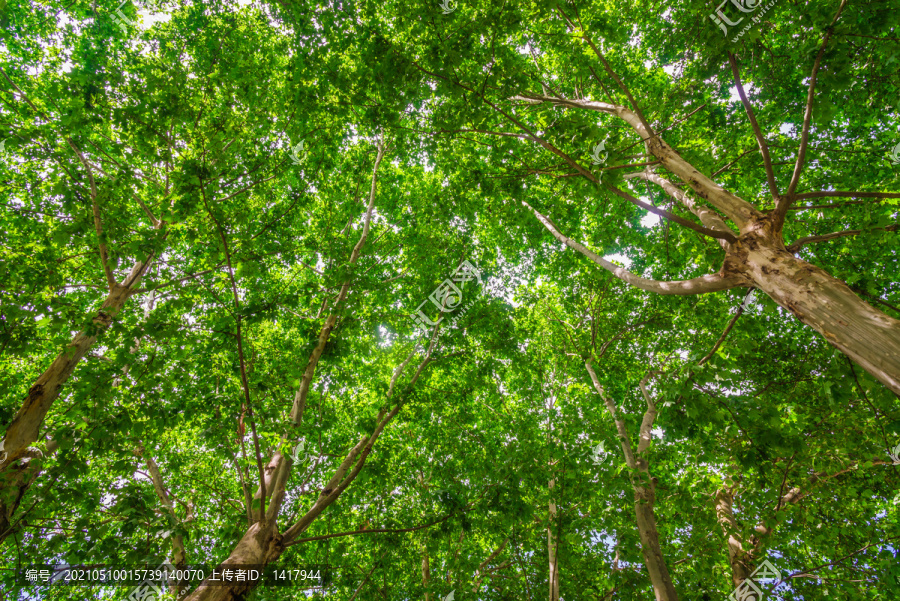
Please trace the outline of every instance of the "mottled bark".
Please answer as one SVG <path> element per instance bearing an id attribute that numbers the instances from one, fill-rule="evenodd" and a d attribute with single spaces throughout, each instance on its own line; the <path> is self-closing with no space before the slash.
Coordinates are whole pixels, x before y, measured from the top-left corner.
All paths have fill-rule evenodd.
<path id="1" fill-rule="evenodd" d="M 739 529 L 733 514 L 733 489 L 719 489 L 716 494 L 716 511 L 717 519 L 727 537 L 727 541 L 732 578 L 732 584 L 736 588 L 749 576 L 752 570 L 750 564 L 751 558 L 749 553 L 744 550 L 741 540 L 738 535 Z"/>
<path id="2" fill-rule="evenodd" d="M 768 224 L 762 221 L 756 231 L 742 237 L 732 248 L 726 260 L 726 269 L 739 270 L 775 302 L 821 334 L 830 344 L 844 353 L 895 393 L 900 394 L 900 322 L 875 309 L 861 299 L 843 282 L 833 277 L 824 270 L 791 255 L 778 238 L 768 232 Z"/>
<path id="3" fill-rule="evenodd" d="M 663 282 L 645 279 L 616 266 L 560 232 L 548 217 L 532 209 L 536 216 L 555 237 L 632 286 L 652 293 L 687 295 L 714 292 L 736 287 L 757 287 L 803 322 L 816 330 L 831 344 L 852 359 L 896 394 L 900 395 L 900 322 L 870 306 L 853 293 L 845 283 L 831 276 L 823 269 L 794 257 L 785 247 L 782 232 L 782 219 L 792 200 L 802 159 L 798 158 L 789 193 L 777 201 L 778 211 L 763 212 L 700 172 L 659 136 L 650 132 L 636 110 L 617 105 L 583 99 L 572 99 L 540 94 L 521 94 L 511 99 L 534 104 L 543 104 L 601 112 L 617 116 L 629 124 L 644 141 L 647 151 L 697 195 L 718 210 L 719 214 L 690 200 L 684 193 L 648 171 L 629 175 L 653 181 L 699 216 L 712 230 L 723 231 L 724 218 L 730 219 L 739 230 L 739 238 L 729 244 L 721 244 L 727 253 L 720 272 L 683 281 Z M 833 239 L 847 232 L 814 237 L 804 243 Z M 595 182 L 593 175 L 578 170 L 585 178 Z M 575 160 L 564 154 L 566 161 L 577 167 Z"/>
<path id="4" fill-rule="evenodd" d="M 30 487 L 41 473 L 45 457 L 43 452 L 35 447 L 29 447 L 21 454 L 19 458 L 11 467 L 0 474 L 0 529 L 0 546 L 11 535 L 16 531 L 15 514 Z M 58 444 L 54 441 L 49 441 L 46 446 L 46 455 L 51 457 L 58 449 Z"/>

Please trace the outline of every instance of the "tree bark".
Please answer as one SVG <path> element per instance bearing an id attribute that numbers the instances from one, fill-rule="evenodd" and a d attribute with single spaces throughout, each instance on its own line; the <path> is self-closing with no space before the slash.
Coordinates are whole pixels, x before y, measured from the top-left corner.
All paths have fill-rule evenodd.
<path id="1" fill-rule="evenodd" d="M 47 370 L 41 375 L 30 389 L 25 400 L 8 427 L 0 445 L 0 471 L 6 469 L 24 453 L 26 449 L 38 439 L 39 431 L 45 416 L 78 363 L 95 343 L 97 339 L 111 324 L 114 318 L 121 310 L 130 295 L 130 287 L 115 284 L 102 306 L 92 319 L 92 326 L 78 333 L 67 347 L 58 356 Z"/>
<path id="2" fill-rule="evenodd" d="M 571 99 L 531 93 L 514 96 L 512 100 L 614 114 L 629 124 L 646 144 L 647 151 L 698 195 L 722 213 L 717 215 L 705 207 L 706 223 L 719 229 L 723 215 L 739 227 L 740 237 L 729 246 L 721 273 L 679 282 L 658 282 L 642 278 L 612 264 L 561 233 L 547 217 L 532 209 L 536 216 L 555 237 L 632 286 L 653 293 L 688 295 L 719 291 L 738 286 L 754 286 L 760 288 L 777 303 L 824 336 L 828 342 L 852 359 L 896 394 L 900 395 L 900 322 L 873 308 L 853 293 L 846 284 L 821 269 L 791 255 L 784 246 L 781 220 L 789 205 L 799 171 L 795 169 L 789 194 L 777 202 L 779 210 L 763 212 L 700 172 L 659 136 L 649 131 L 639 113 L 623 106 L 581 99 Z M 588 180 L 596 183 L 596 178 L 586 172 L 569 156 L 562 154 L 563 158 Z M 540 142 L 520 121 L 506 117 L 528 134 L 532 140 Z M 672 190 L 662 182 L 642 174 L 630 174 L 660 184 L 671 194 Z M 700 206 L 695 204 L 690 209 L 699 215 Z M 684 204 L 684 195 L 675 195 L 677 199 Z"/>
<path id="3" fill-rule="evenodd" d="M 229 566 L 265 565 L 276 561 L 285 549 L 280 535 L 274 525 L 274 520 L 266 522 L 256 522 L 248 530 L 226 560 L 215 569 L 220 570 Z M 190 601 L 244 601 L 246 594 L 255 587 L 255 583 L 249 582 L 235 582 L 229 585 L 215 586 L 201 586 L 186 598 Z"/>
<path id="4" fill-rule="evenodd" d="M 733 502 L 733 489 L 719 489 L 716 494 L 716 511 L 717 519 L 727 537 L 728 550 L 732 576 L 732 583 L 735 588 L 739 587 L 743 581 L 747 579 L 751 572 L 750 566 L 751 554 L 744 550 L 741 540 L 737 535 L 738 526 L 734 517 L 732 508 Z"/>
<path id="5" fill-rule="evenodd" d="M 555 482 L 552 478 L 548 484 L 548 488 L 550 496 L 548 508 L 547 543 L 548 547 L 549 567 L 549 601 L 559 601 L 559 585 L 558 544 L 557 533 L 554 532 L 554 523 L 557 517 L 557 507 L 553 499 Z"/>
<path id="6" fill-rule="evenodd" d="M 42 470 L 42 465 L 45 458 L 40 450 L 34 447 L 30 447 L 24 451 L 19 460 L 13 467 L 0 475 L 0 528 L 0 546 L 16 529 L 14 519 L 14 515 L 31 484 L 36 480 Z M 47 456 L 53 455 L 58 449 L 58 443 L 52 440 L 47 443 Z"/>
<path id="7" fill-rule="evenodd" d="M 900 394 L 900 322 L 875 309 L 861 299 L 843 282 L 835 278 L 822 269 L 795 257 L 788 252 L 779 238 L 769 235 L 763 230 L 759 236 L 743 236 L 733 245 L 725 264 L 727 270 L 739 270 L 775 302 L 821 334 L 829 343 L 852 359 L 896 394 Z"/>
<path id="8" fill-rule="evenodd" d="M 588 359 L 585 364 L 595 389 L 604 401 L 615 424 L 626 464 L 633 472 L 631 478 L 634 494 L 636 522 L 638 526 L 644 560 L 654 591 L 656 601 L 675 601 L 679 599 L 663 556 L 654 512 L 655 494 L 655 482 L 650 474 L 648 461 L 642 456 L 650 446 L 652 426 L 657 413 L 655 404 L 645 389 L 646 383 L 653 374 L 648 374 L 639 385 L 648 407 L 643 417 L 639 432 L 639 442 L 636 457 L 633 450 L 624 419 L 618 416 L 614 401 L 608 397 L 597 376 L 592 364 L 592 360 Z"/>

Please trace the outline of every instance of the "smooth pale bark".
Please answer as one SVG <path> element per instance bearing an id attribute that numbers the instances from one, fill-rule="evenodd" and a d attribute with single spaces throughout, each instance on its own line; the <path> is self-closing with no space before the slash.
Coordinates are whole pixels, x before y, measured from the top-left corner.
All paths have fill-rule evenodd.
<path id="1" fill-rule="evenodd" d="M 152 456 L 146 453 L 143 446 L 138 446 L 135 450 L 135 454 L 143 458 L 150 474 L 152 484 L 157 496 L 169 515 L 170 523 L 174 528 L 181 522 L 176 513 L 172 499 L 164 484 L 162 476 L 158 466 Z M 187 560 L 183 537 L 179 534 L 171 534 L 172 550 L 171 562 L 177 569 L 185 569 Z M 181 587 L 177 582 L 170 585 L 170 591 L 176 594 L 180 592 Z"/>
<path id="2" fill-rule="evenodd" d="M 720 273 L 701 276 L 689 280 L 671 281 L 660 281 L 641 277 L 626 270 L 601 257 L 583 245 L 561 233 L 552 221 L 523 201 L 524 205 L 533 211 L 535 215 L 554 237 L 567 246 L 579 252 L 614 275 L 618 278 L 639 289 L 663 295 L 691 295 L 721 291 L 744 285 L 746 280 L 740 277 L 726 276 Z"/>
<path id="3" fill-rule="evenodd" d="M 116 284 L 92 319 L 92 327 L 79 332 L 29 390 L 25 400 L 5 432 L 0 449 L 8 455 L 0 463 L 0 471 L 7 468 L 22 455 L 27 448 L 38 440 L 39 432 L 45 416 L 80 361 L 94 344 L 99 335 L 107 330 L 130 296 L 130 288 Z M 139 280 L 143 265 L 139 264 L 134 267 L 138 271 L 134 284 Z"/>
<path id="4" fill-rule="evenodd" d="M 548 488 L 550 496 L 548 508 L 547 545 L 548 549 L 549 565 L 549 601 L 559 601 L 559 574 L 558 551 L 558 540 L 557 535 L 554 531 L 554 524 L 557 518 L 557 507 L 553 499 L 555 481 L 551 479 L 548 484 Z"/>
<path id="5" fill-rule="evenodd" d="M 652 374 L 648 374 L 640 384 L 641 391 L 649 407 L 643 417 L 639 433 L 638 456 L 634 454 L 625 421 L 618 416 L 615 404 L 608 396 L 600 383 L 592 364 L 592 360 L 588 359 L 585 364 L 595 389 L 604 401 L 615 424 L 626 464 L 632 471 L 631 479 L 634 495 L 636 521 L 639 531 L 642 553 L 654 591 L 656 601 L 675 601 L 679 599 L 662 552 L 654 510 L 655 498 L 655 482 L 650 473 L 648 461 L 642 456 L 650 446 L 652 426 L 656 415 L 656 407 L 646 390 L 645 386 Z"/>
<path id="6" fill-rule="evenodd" d="M 732 511 L 733 499 L 733 489 L 719 489 L 716 494 L 716 511 L 717 519 L 727 538 L 728 551 L 732 577 L 732 585 L 736 588 L 750 576 L 752 558 L 750 554 L 744 550 L 741 540 L 737 535 L 739 529 Z"/>

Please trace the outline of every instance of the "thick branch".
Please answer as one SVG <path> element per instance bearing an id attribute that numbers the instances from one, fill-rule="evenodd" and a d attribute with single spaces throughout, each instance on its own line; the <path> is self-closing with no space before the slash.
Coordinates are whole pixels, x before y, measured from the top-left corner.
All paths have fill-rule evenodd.
<path id="1" fill-rule="evenodd" d="M 608 183 L 606 187 L 622 198 L 657 215 L 661 216 L 702 234 L 732 243 L 738 240 L 731 231 L 720 231 L 699 226 L 677 215 L 644 202 Z"/>
<path id="2" fill-rule="evenodd" d="M 334 310 L 327 319 L 319 335 L 317 345 L 311 353 L 299 387 L 295 395 L 290 415 L 293 425 L 299 425 L 302 420 L 306 402 L 317 364 L 323 352 L 331 332 L 336 324 L 339 307 L 348 295 L 352 279 L 348 278 L 343 284 L 334 305 Z M 352 250 L 348 265 L 351 270 L 356 263 L 369 232 L 374 205 L 378 170 L 385 151 L 384 142 L 382 138 L 378 143 L 377 153 L 372 174 L 369 200 L 364 219 L 363 230 L 357 243 Z"/>
<path id="3" fill-rule="evenodd" d="M 732 234 L 732 232 L 718 213 L 704 206 L 694 202 L 687 193 L 676 187 L 673 183 L 648 170 L 625 175 L 625 179 L 639 178 L 657 184 L 670 196 L 679 202 L 697 216 L 706 227 L 712 230 Z M 727 240 L 719 238 L 719 244 L 727 250 Z"/>
<path id="4" fill-rule="evenodd" d="M 743 280 L 735 276 L 723 276 L 719 274 L 702 276 L 688 280 L 674 281 L 661 281 L 644 278 L 615 265 L 591 251 L 584 246 L 560 233 L 550 220 L 523 201 L 524 205 L 533 211 L 537 218 L 557 239 L 590 259 L 620 279 L 633 286 L 645 291 L 666 295 L 690 295 L 721 291 L 747 285 Z"/>
<path id="5" fill-rule="evenodd" d="M 651 371 L 639 382 L 639 387 L 644 398 L 647 404 L 647 410 L 644 415 L 642 421 L 639 431 L 639 439 L 637 452 L 640 456 L 648 449 L 652 441 L 652 427 L 657 415 L 657 410 L 654 402 L 646 389 L 646 385 L 651 378 L 659 373 Z"/>
<path id="6" fill-rule="evenodd" d="M 154 490 L 170 517 L 172 526 L 176 526 L 180 521 L 177 516 L 175 511 L 173 502 L 170 498 L 163 481 L 161 473 L 156 463 L 151 455 L 147 454 L 142 446 L 138 446 L 135 450 L 136 454 L 143 458 L 148 468 Z M 177 567 L 182 567 L 186 565 L 186 553 L 183 539 L 181 535 L 172 535 L 173 557 L 172 563 Z"/>
<path id="7" fill-rule="evenodd" d="M 647 144 L 649 152 L 661 161 L 663 166 L 687 183 L 701 198 L 705 199 L 731 219 L 741 228 L 753 220 L 764 215 L 749 203 L 729 192 L 701 173 L 684 159 L 659 136 L 651 136 L 644 127 L 636 114 L 627 108 L 607 103 L 587 100 L 558 98 L 528 93 L 515 96 L 510 99 L 535 104 L 547 103 L 556 106 L 596 111 L 615 115 L 627 122 Z"/>

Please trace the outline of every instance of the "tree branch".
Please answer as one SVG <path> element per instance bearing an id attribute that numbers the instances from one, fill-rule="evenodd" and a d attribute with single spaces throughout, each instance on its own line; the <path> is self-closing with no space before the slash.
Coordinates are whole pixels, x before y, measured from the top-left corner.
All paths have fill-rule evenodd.
<path id="1" fill-rule="evenodd" d="M 585 256 L 628 284 L 645 291 L 666 295 L 690 295 L 721 291 L 748 284 L 743 279 L 737 276 L 725 276 L 718 274 L 702 276 L 688 280 L 674 281 L 662 281 L 647 279 L 632 273 L 604 259 L 584 246 L 560 233 L 550 220 L 523 201 L 523 205 L 529 208 L 551 233 L 557 239 Z"/>
<path id="2" fill-rule="evenodd" d="M 787 250 L 792 253 L 795 253 L 805 245 L 818 242 L 827 241 L 843 237 L 858 235 L 862 233 L 874 231 L 896 231 L 900 228 L 900 224 L 894 224 L 889 226 L 873 228 L 865 230 L 849 230 L 822 235 L 806 237 L 799 239 L 787 247 Z"/>
<path id="3" fill-rule="evenodd" d="M 683 158 L 658 135 L 652 139 L 634 112 L 624 107 L 602 102 L 577 99 L 576 100 L 550 97 L 537 94 L 521 93 L 509 99 L 535 104 L 547 103 L 556 106 L 597 111 L 617 116 L 628 123 L 648 145 L 648 151 L 662 162 L 663 166 L 687 183 L 701 198 L 705 199 L 731 219 L 740 228 L 753 219 L 764 216 L 753 205 L 729 192 L 701 173 Z"/>
<path id="4" fill-rule="evenodd" d="M 731 234 L 734 237 L 732 232 L 718 213 L 694 202 L 685 192 L 679 189 L 671 182 L 648 170 L 624 175 L 625 179 L 639 178 L 657 184 L 667 193 L 697 216 L 706 227 L 712 230 Z M 719 245 L 727 250 L 728 240 L 719 237 Z"/>
<path id="5" fill-rule="evenodd" d="M 664 217 L 699 233 L 731 243 L 735 242 L 737 238 L 730 230 L 722 231 L 699 226 L 692 222 L 663 209 L 658 208 L 651 204 L 643 202 L 611 184 L 605 184 L 607 188 L 615 194 L 628 201 L 657 215 Z"/>
<path id="6" fill-rule="evenodd" d="M 796 190 L 804 165 L 808 142 L 813 103 L 815 95 L 815 88 L 819 69 L 826 45 L 833 32 L 833 28 L 846 4 L 846 0 L 842 0 L 835 16 L 828 28 L 822 42 L 811 73 L 799 150 L 793 174 L 785 198 L 778 200 L 774 215 L 776 229 L 780 229 L 788 209 L 793 200 L 793 196 Z"/>
<path id="7" fill-rule="evenodd" d="M 747 113 L 763 157 L 768 185 L 773 199 L 777 202 L 780 198 L 780 194 L 776 183 L 768 146 L 766 140 L 756 119 L 752 106 L 747 97 L 741 81 L 739 70 L 736 61 L 735 57 L 730 51 L 728 55 L 736 87 L 739 95 Z"/>

